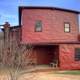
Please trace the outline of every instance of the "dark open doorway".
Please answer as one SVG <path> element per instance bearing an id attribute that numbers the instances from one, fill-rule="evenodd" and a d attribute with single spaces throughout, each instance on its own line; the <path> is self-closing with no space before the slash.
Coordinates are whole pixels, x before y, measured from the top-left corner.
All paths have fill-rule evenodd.
<path id="1" fill-rule="evenodd" d="M 48 65 L 53 62 L 58 62 L 58 67 L 59 65 L 59 46 L 57 45 L 45 45 L 43 46 L 42 44 L 41 46 L 37 46 L 35 47 L 37 60 L 37 64 L 42 65 Z"/>

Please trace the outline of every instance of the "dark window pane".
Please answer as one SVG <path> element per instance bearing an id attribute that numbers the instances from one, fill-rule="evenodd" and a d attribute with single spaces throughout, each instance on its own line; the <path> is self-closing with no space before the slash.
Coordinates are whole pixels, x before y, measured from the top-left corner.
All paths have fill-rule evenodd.
<path id="1" fill-rule="evenodd" d="M 36 33 L 37 32 L 41 32 L 42 30 L 42 21 L 38 20 L 37 22 L 36 20 L 35 28 Z"/>
<path id="2" fill-rule="evenodd" d="M 80 48 L 76 48 L 75 51 L 75 59 L 76 61 L 80 60 Z"/>

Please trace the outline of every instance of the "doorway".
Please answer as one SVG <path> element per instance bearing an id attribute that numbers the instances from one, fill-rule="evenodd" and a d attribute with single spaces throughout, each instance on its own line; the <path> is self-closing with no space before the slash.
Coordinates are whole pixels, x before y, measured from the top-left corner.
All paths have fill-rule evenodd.
<path id="1" fill-rule="evenodd" d="M 35 46 L 36 54 L 36 59 L 37 57 L 36 61 L 37 59 L 37 64 L 42 65 L 48 65 L 53 62 L 56 61 L 58 62 L 58 67 L 59 65 L 59 46 L 57 45 L 43 45 L 45 46 L 42 45 L 40 46 Z"/>

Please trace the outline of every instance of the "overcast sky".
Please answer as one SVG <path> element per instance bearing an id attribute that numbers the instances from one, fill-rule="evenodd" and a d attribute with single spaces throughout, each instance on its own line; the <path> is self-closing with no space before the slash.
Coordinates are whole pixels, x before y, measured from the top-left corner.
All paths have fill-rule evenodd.
<path id="1" fill-rule="evenodd" d="M 25 6 L 46 6 L 57 7 L 69 9 L 80 11 L 80 0 L 0 0 L 0 24 L 2 24 L 7 21 L 10 22 L 11 25 L 18 25 L 18 6 L 22 5 Z"/>

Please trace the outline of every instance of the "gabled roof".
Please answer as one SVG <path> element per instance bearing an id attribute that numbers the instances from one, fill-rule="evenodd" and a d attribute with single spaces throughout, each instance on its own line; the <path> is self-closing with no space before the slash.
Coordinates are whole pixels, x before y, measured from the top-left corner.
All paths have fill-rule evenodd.
<path id="1" fill-rule="evenodd" d="M 46 6 L 48 7 L 44 6 L 19 6 L 19 24 L 21 27 L 21 15 L 22 9 L 45 9 L 58 10 L 68 12 L 76 13 L 79 14 L 80 12 L 80 11 L 73 10 L 61 8 L 55 7 L 50 7 Z"/>

